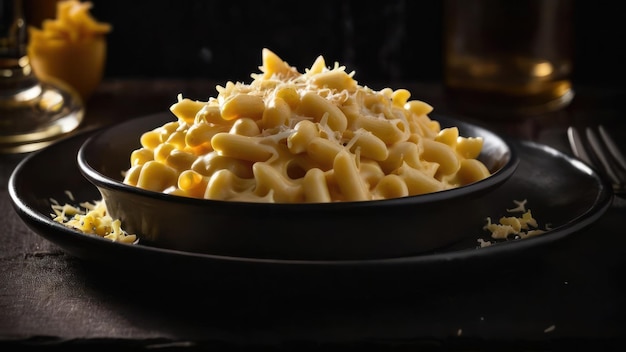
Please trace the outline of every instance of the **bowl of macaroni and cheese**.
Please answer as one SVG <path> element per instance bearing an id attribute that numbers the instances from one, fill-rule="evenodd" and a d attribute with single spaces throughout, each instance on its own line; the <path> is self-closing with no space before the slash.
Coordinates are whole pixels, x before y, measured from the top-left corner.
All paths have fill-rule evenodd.
<path id="1" fill-rule="evenodd" d="M 341 65 L 327 66 L 322 55 L 302 74 L 268 49 L 264 49 L 261 73 L 253 74 L 251 83 L 231 82 L 216 87 L 218 95 L 203 102 L 179 96 L 168 112 L 131 120 L 105 129 L 90 137 L 78 152 L 78 164 L 83 175 L 99 189 L 109 215 L 120 220 L 125 231 L 138 235 L 140 244 L 186 251 L 226 256 L 299 260 L 359 260 L 411 256 L 444 248 L 475 234 L 485 221 L 479 210 L 486 192 L 493 192 L 513 174 L 518 164 L 517 155 L 506 140 L 485 128 L 451 117 L 431 115 L 433 108 L 425 102 L 411 99 L 408 90 L 386 88 L 379 91 L 361 85 Z"/>

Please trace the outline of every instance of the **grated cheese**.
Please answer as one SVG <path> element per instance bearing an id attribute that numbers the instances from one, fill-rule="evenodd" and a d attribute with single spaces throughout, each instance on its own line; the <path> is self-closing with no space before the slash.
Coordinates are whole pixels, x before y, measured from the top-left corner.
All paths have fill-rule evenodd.
<path id="1" fill-rule="evenodd" d="M 510 213 L 522 213 L 521 216 L 502 216 L 497 223 L 493 222 L 491 217 L 486 217 L 486 225 L 483 226 L 483 230 L 489 231 L 491 237 L 495 240 L 522 239 L 543 234 L 551 229 L 549 223 L 541 230 L 537 221 L 533 216 L 531 210 L 526 208 L 527 200 L 525 199 L 521 201 L 513 200 L 517 207 L 505 210 Z M 488 246 L 493 242 L 482 239 L 478 239 L 478 243 L 480 248 Z"/>
<path id="2" fill-rule="evenodd" d="M 128 234 L 121 226 L 121 221 L 118 219 L 113 219 L 107 212 L 106 206 L 103 200 L 99 200 L 91 202 L 82 202 L 77 206 L 65 203 L 61 204 L 54 199 L 51 199 L 51 207 L 53 211 L 51 215 L 53 220 L 65 226 L 79 231 L 86 234 L 96 235 L 110 240 L 116 242 L 129 243 L 133 244 L 138 242 L 136 234 Z M 66 193 L 70 199 L 74 199 L 68 191 Z"/>

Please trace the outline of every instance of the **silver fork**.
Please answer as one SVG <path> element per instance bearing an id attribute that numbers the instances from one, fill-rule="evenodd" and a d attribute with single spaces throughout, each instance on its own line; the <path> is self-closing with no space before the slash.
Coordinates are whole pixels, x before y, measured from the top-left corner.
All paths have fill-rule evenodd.
<path id="1" fill-rule="evenodd" d="M 593 166 L 601 172 L 612 182 L 614 193 L 620 196 L 626 196 L 626 158 L 604 127 L 599 125 L 596 132 L 589 126 L 585 130 L 586 143 L 575 127 L 570 126 L 567 131 L 570 146 L 575 156 L 592 167 Z"/>

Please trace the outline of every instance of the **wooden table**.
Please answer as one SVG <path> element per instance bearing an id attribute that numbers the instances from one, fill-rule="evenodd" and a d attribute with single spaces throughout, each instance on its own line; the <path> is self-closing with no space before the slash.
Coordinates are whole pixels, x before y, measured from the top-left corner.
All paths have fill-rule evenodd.
<path id="1" fill-rule="evenodd" d="M 25 155 L 1 155 L 0 160 L 0 238 L 0 349 L 73 351 L 101 347 L 113 350 L 197 350 L 221 348 L 228 350 L 255 348 L 302 351 L 335 349 L 348 350 L 374 349 L 400 351 L 426 348 L 430 350 L 595 348 L 613 342 L 621 342 L 626 334 L 626 239 L 623 220 L 626 208 L 617 203 L 598 221 L 588 228 L 552 245 L 532 251 L 518 263 L 491 263 L 468 277 L 448 276 L 425 280 L 419 277 L 406 278 L 405 288 L 388 295 L 356 290 L 349 294 L 273 294 L 261 289 L 242 290 L 213 287 L 167 287 L 165 282 L 144 282 L 141 274 L 123 276 L 73 257 L 28 229 L 13 210 L 7 190 L 7 179 Z M 611 126 L 623 148 L 626 143 L 626 120 L 623 109 L 626 91 L 593 87 L 576 87 L 576 99 L 566 110 L 544 116 L 486 121 L 466 116 L 504 135 L 543 143 L 569 154 L 565 131 L 567 126 L 603 123 Z M 215 95 L 215 83 L 208 80 L 183 81 L 177 80 L 140 79 L 136 80 L 106 80 L 88 102 L 83 129 L 90 129 L 149 114 L 162 112 L 175 102 L 178 92 L 189 98 L 202 100 Z M 392 88 L 406 88 L 413 92 L 412 96 L 428 102 L 441 114 L 459 114 L 448 107 L 441 87 L 437 82 L 400 84 Z"/>

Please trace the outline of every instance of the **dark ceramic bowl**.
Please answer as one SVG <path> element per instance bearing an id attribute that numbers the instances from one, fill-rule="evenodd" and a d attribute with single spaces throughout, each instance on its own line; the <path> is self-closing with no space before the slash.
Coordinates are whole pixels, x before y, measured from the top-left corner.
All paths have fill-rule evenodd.
<path id="1" fill-rule="evenodd" d="M 139 138 L 142 133 L 174 120 L 170 113 L 131 120 L 96 133 L 83 144 L 78 153 L 78 163 L 81 173 L 98 188 L 112 216 L 121 220 L 126 231 L 139 235 L 141 244 L 186 251 L 238 257 L 315 260 L 344 260 L 389 258 L 409 256 L 441 249 L 481 232 L 485 219 L 480 210 L 480 199 L 488 192 L 492 192 L 512 176 L 519 162 L 516 152 L 507 141 L 487 129 L 462 121 L 440 116 L 431 116 L 443 126 L 457 126 L 462 136 L 480 136 L 484 138 L 484 148 L 479 158 L 492 172 L 492 176 L 467 186 L 430 194 L 378 201 L 301 204 L 249 203 L 186 198 L 148 191 L 122 183 L 122 172 L 128 169 L 130 152 L 139 147 Z"/>

